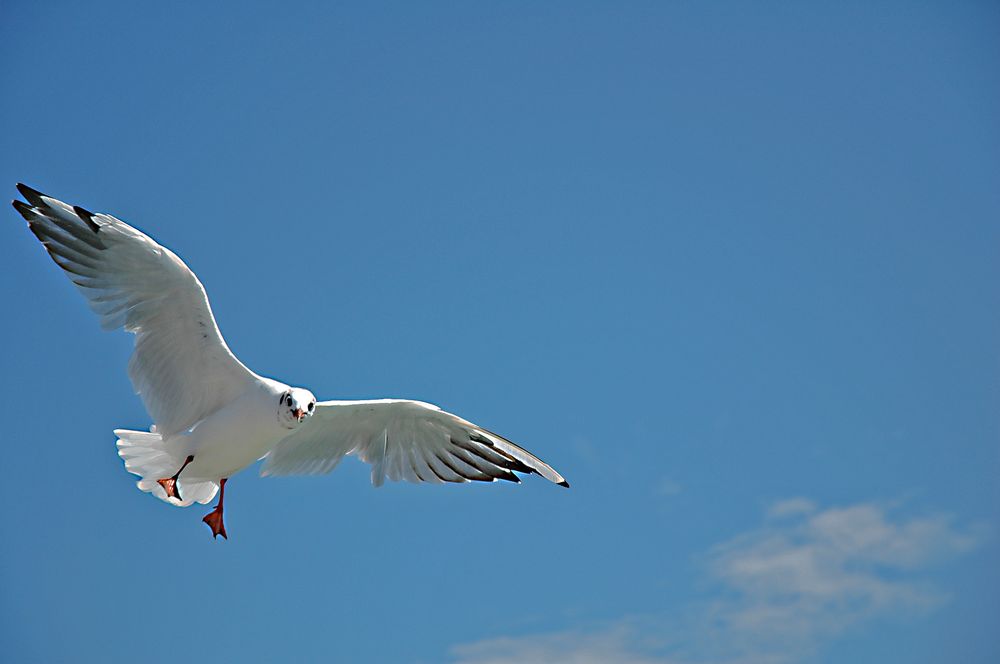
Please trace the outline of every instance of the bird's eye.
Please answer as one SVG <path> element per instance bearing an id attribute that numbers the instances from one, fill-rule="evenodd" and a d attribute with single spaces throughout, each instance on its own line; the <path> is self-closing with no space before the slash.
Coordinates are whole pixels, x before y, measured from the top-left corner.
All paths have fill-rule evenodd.
<path id="1" fill-rule="evenodd" d="M 308 410 L 310 413 L 313 412 L 313 411 L 315 407 L 315 402 L 311 402 L 308 407 Z"/>

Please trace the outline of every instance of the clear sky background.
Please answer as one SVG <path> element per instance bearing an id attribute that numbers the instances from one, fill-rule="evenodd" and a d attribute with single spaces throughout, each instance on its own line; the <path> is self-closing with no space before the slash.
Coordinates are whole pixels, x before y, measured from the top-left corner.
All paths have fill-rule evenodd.
<path id="1" fill-rule="evenodd" d="M 279 3 L 7 2 L 0 7 L 0 180 L 11 199 L 17 181 L 140 227 L 181 254 L 207 287 L 220 326 L 235 353 L 257 372 L 312 389 L 321 398 L 409 397 L 431 401 L 516 440 L 555 466 L 574 485 L 567 491 L 534 477 L 515 485 L 369 486 L 368 467 L 350 459 L 327 477 L 260 479 L 252 469 L 231 480 L 227 497 L 228 541 L 214 541 L 200 520 L 207 508 L 174 509 L 137 491 L 114 451 L 114 427 L 146 428 L 150 421 L 125 374 L 131 339 L 106 333 L 11 208 L 0 227 L 3 454 L 0 487 L 0 660 L 14 662 L 304 661 L 505 664 L 543 662 L 662 664 L 1000 661 L 1000 487 L 1000 7 L 990 2 Z"/>

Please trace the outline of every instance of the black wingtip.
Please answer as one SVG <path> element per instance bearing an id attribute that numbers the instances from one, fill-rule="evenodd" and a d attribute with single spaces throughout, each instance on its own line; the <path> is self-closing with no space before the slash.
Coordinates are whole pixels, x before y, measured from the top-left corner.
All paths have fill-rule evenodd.
<path id="1" fill-rule="evenodd" d="M 34 206 L 45 206 L 44 202 L 42 199 L 43 194 L 40 192 L 22 183 L 17 183 L 16 188 L 26 200 Z"/>
<path id="2" fill-rule="evenodd" d="M 566 481 L 564 480 L 561 482 L 556 483 L 560 486 L 567 488 L 570 488 L 570 484 Z"/>
<path id="3" fill-rule="evenodd" d="M 30 221 L 33 213 L 33 208 L 26 203 L 18 199 L 16 199 L 11 201 L 13 206 L 26 221 Z"/>
<path id="4" fill-rule="evenodd" d="M 94 214 L 91 212 L 75 204 L 72 209 L 81 219 L 85 221 L 90 228 L 96 233 L 99 232 L 100 228 L 93 220 Z"/>

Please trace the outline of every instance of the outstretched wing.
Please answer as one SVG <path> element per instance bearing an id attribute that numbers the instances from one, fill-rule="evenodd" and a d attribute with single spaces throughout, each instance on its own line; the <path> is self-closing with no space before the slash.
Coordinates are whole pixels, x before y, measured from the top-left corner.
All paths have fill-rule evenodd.
<path id="1" fill-rule="evenodd" d="M 77 206 L 70 206 L 18 183 L 17 188 L 28 202 L 14 200 L 13 204 L 51 256 L 86 297 L 92 310 L 100 316 L 102 327 L 109 330 L 123 327 L 136 335 L 135 349 L 128 368 L 131 380 L 162 435 L 166 436 L 185 430 L 241 395 L 257 377 L 232 354 L 218 330 L 203 285 L 176 255 L 136 229 L 108 214 L 95 214 Z"/>
<path id="2" fill-rule="evenodd" d="M 570 486 L 553 468 L 514 443 L 430 404 L 417 401 L 384 399 L 368 401 L 331 401 L 318 403 L 314 414 L 267 455 L 261 475 L 318 474 L 330 472 L 346 454 L 354 454 L 372 466 L 372 483 L 378 487 L 385 478 L 415 482 L 520 481 L 514 472 L 534 473 L 563 486 Z"/>

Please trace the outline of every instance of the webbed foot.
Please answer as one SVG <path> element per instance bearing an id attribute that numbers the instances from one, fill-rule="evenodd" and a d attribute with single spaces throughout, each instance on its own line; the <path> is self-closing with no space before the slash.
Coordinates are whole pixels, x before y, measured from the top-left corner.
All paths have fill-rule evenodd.
<path id="1" fill-rule="evenodd" d="M 158 479 L 157 482 L 165 491 L 168 498 L 174 498 L 178 500 L 182 500 L 177 482 L 177 477 Z"/>
<path id="2" fill-rule="evenodd" d="M 211 529 L 213 534 L 213 538 L 217 538 L 220 534 L 224 539 L 228 539 L 223 519 L 223 511 L 220 507 L 216 507 L 213 511 L 206 515 L 203 520 Z"/>
<path id="3" fill-rule="evenodd" d="M 219 501 L 212 512 L 205 516 L 202 520 L 211 528 L 214 540 L 218 535 L 222 535 L 224 539 L 228 539 L 223 520 L 223 505 L 225 492 L 225 488 L 228 478 L 222 478 L 220 481 L 220 486 Z"/>
<path id="4" fill-rule="evenodd" d="M 194 455 L 188 455 L 179 470 L 171 478 L 162 478 L 155 481 L 164 489 L 168 498 L 174 498 L 178 500 L 182 500 L 179 489 L 178 480 L 180 474 L 194 459 Z"/>

